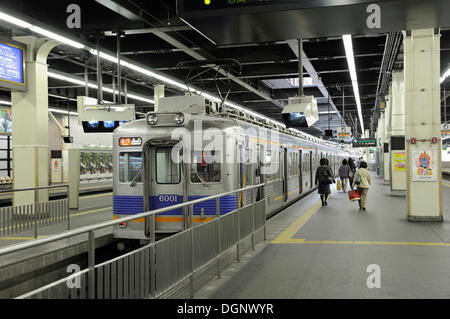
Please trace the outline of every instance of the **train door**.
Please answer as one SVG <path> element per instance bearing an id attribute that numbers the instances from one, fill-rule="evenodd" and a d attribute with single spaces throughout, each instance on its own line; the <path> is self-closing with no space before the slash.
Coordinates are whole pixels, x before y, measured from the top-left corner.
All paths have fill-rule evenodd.
<path id="1" fill-rule="evenodd" d="M 181 153 L 172 151 L 175 144 L 171 143 L 164 144 L 152 145 L 147 151 L 148 158 L 147 167 L 150 173 L 146 178 L 149 186 L 148 192 L 149 194 L 149 209 L 153 210 L 179 204 L 185 201 L 187 194 L 184 185 L 185 178 L 182 172 Z M 170 232 L 183 230 L 183 209 L 177 209 L 159 215 L 155 218 L 156 226 L 156 230 L 160 232 Z M 200 162 L 200 169 L 202 167 Z"/>
<path id="2" fill-rule="evenodd" d="M 282 186 L 283 196 L 285 202 L 287 201 L 288 185 L 288 153 L 287 148 L 283 148 L 281 154 L 282 154 L 282 158 L 280 159 L 281 169 Z"/>
<path id="3" fill-rule="evenodd" d="M 299 150 L 298 157 L 299 155 L 298 161 L 299 179 L 299 194 L 302 194 L 303 192 L 303 161 L 302 150 Z"/>

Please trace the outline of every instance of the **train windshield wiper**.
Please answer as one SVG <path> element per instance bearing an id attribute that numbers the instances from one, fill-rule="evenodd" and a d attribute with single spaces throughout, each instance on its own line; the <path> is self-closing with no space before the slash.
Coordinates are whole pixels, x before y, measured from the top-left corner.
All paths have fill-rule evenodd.
<path id="1" fill-rule="evenodd" d="M 143 173 L 143 167 L 134 178 L 131 183 L 130 186 L 133 187 L 137 184 L 138 181 L 141 177 Z"/>
<path id="2" fill-rule="evenodd" d="M 206 183 L 197 170 L 195 170 L 197 169 L 193 170 L 196 175 L 202 183 L 204 185 L 206 185 Z"/>

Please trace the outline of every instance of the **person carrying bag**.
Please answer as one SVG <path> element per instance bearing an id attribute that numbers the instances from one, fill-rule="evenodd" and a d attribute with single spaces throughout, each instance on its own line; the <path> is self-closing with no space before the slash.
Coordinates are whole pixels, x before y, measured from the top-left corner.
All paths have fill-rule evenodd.
<path id="1" fill-rule="evenodd" d="M 322 202 L 322 206 L 327 206 L 327 201 L 328 197 L 331 192 L 330 184 L 335 183 L 335 181 L 333 177 L 334 175 L 331 169 L 327 164 L 327 160 L 323 158 L 320 161 L 320 166 L 317 168 L 315 178 L 315 185 L 318 186 L 318 192 L 320 196 Z"/>
<path id="2" fill-rule="evenodd" d="M 354 178 L 353 184 L 352 185 L 352 189 L 354 189 L 356 185 L 360 198 L 358 202 L 359 202 L 359 209 L 365 211 L 366 211 L 367 199 L 368 192 L 371 185 L 371 176 L 367 169 L 367 164 L 365 161 L 361 161 L 360 167 L 356 172 Z"/>

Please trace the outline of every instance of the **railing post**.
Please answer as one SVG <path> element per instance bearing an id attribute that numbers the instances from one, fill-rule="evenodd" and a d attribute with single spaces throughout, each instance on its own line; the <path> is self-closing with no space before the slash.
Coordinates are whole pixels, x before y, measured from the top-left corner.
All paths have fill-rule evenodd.
<path id="1" fill-rule="evenodd" d="M 255 192 L 256 191 L 252 190 L 252 233 L 251 238 L 252 250 L 255 250 L 255 242 L 254 238 L 255 226 L 255 202 L 256 204 L 255 197 Z"/>
<path id="2" fill-rule="evenodd" d="M 240 208 L 238 208 L 236 212 L 237 220 L 237 244 L 236 248 L 237 254 L 237 263 L 241 262 L 240 261 L 240 242 L 241 238 L 240 233 Z"/>
<path id="3" fill-rule="evenodd" d="M 156 238 L 155 236 L 151 234 L 150 238 L 151 242 L 150 251 L 150 294 L 154 299 L 156 296 L 156 249 L 155 244 Z"/>
<path id="4" fill-rule="evenodd" d="M 38 192 L 36 188 L 34 190 L 35 209 L 34 227 L 34 236 L 36 240 L 38 236 L 38 215 L 39 211 L 38 202 Z"/>
<path id="5" fill-rule="evenodd" d="M 221 223 L 220 204 L 220 199 L 218 196 L 216 199 L 216 215 L 218 226 L 218 249 L 217 268 L 217 275 L 220 280 L 221 277 L 221 263 L 220 259 L 221 251 Z"/>
<path id="6" fill-rule="evenodd" d="M 67 222 L 67 229 L 69 230 L 71 229 L 70 216 L 70 187 L 68 186 L 66 187 L 67 191 Z"/>
<path id="7" fill-rule="evenodd" d="M 192 204 L 190 207 L 190 258 L 191 263 L 190 284 L 190 299 L 194 299 L 194 248 L 194 233 L 193 222 L 194 208 Z"/>
<path id="8" fill-rule="evenodd" d="M 88 247 L 88 266 L 89 270 L 88 287 L 88 295 L 89 299 L 94 299 L 95 297 L 95 230 L 90 230 L 89 232 Z"/>
<path id="9" fill-rule="evenodd" d="M 263 240 L 265 241 L 267 240 L 266 227 L 266 220 L 264 217 L 263 222 L 264 220 L 263 233 Z M 264 192 L 264 188 L 263 187 L 265 186 L 261 186 L 262 192 L 260 193 Z M 264 193 L 264 197 L 262 197 L 264 200 L 265 202 L 265 195 Z M 265 205 L 264 206 L 265 208 Z"/>

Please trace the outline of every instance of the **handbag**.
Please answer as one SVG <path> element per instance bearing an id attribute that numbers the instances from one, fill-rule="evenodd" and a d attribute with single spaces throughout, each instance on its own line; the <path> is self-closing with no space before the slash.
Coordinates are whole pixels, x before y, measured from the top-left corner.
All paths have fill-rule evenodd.
<path id="1" fill-rule="evenodd" d="M 360 200 L 360 194 L 358 190 L 350 190 L 348 193 L 349 200 L 352 201 Z"/>
<path id="2" fill-rule="evenodd" d="M 341 182 L 339 179 L 337 182 L 337 190 L 340 191 L 341 189 Z"/>

